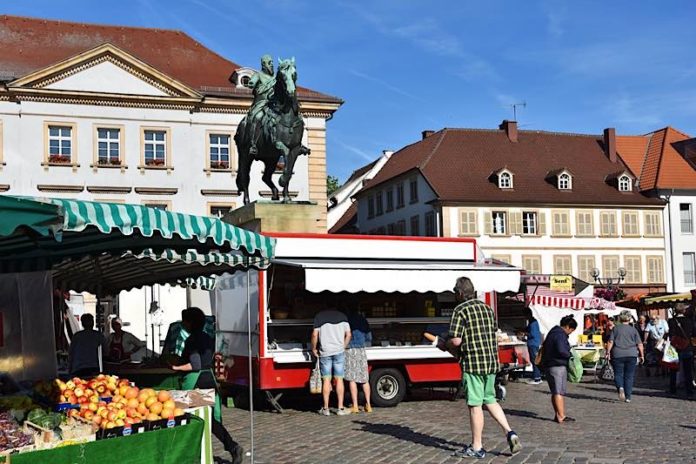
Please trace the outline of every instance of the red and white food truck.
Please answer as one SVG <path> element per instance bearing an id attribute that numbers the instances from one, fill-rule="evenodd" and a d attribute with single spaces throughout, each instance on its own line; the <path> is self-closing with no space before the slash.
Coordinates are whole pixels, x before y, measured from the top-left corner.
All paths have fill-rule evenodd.
<path id="1" fill-rule="evenodd" d="M 520 270 L 511 266 L 483 261 L 474 239 L 298 234 L 269 234 L 277 238 L 276 254 L 269 269 L 228 275 L 219 279 L 214 292 L 213 304 L 218 326 L 217 344 L 224 361 L 224 372 L 218 372 L 230 386 L 249 386 L 248 327 L 246 301 L 249 294 L 252 335 L 253 384 L 256 389 L 268 392 L 307 387 L 312 366 L 310 340 L 314 316 L 320 311 L 330 307 L 347 310 L 354 307 L 366 316 L 372 331 L 372 346 L 366 348 L 369 365 L 373 405 L 392 406 L 400 402 L 411 384 L 457 384 L 461 378 L 460 366 L 451 355 L 441 351 L 423 336 L 424 332 L 438 334 L 447 331 L 450 316 L 456 304 L 452 290 L 458 277 L 469 277 L 483 300 L 495 307 L 495 292 L 516 292 L 520 284 Z M 500 345 L 501 363 L 514 363 L 518 341 Z"/>

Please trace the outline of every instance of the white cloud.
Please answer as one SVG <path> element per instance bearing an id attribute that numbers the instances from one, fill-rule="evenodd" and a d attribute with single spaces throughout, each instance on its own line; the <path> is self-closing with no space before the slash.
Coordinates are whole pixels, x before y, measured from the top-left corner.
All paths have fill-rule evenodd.
<path id="1" fill-rule="evenodd" d="M 353 69 L 348 70 L 348 72 L 355 76 L 371 82 L 376 83 L 390 90 L 395 93 L 417 101 L 425 103 L 426 100 L 418 96 L 400 88 L 380 78 L 370 75 L 361 72 Z"/>
<path id="2" fill-rule="evenodd" d="M 375 160 L 378 155 L 371 153 L 369 153 L 359 148 L 349 144 L 337 139 L 334 139 L 341 147 L 365 160 L 370 162 Z"/>

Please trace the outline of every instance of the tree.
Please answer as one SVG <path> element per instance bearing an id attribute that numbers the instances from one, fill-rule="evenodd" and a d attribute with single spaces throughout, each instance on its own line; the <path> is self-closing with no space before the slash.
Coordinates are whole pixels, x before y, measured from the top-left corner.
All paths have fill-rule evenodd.
<path id="1" fill-rule="evenodd" d="M 327 175 L 327 193 L 328 197 L 331 197 L 336 190 L 341 186 L 337 177 L 331 175 Z"/>

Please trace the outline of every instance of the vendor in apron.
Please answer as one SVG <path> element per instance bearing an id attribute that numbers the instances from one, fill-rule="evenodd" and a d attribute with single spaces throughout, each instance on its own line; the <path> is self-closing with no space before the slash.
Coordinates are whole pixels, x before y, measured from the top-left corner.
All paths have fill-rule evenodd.
<path id="1" fill-rule="evenodd" d="M 190 390 L 198 388 L 205 389 L 216 388 L 215 403 L 212 426 L 212 433 L 221 441 L 225 449 L 232 455 L 232 464 L 242 464 L 244 453 L 242 447 L 232 438 L 222 423 L 221 412 L 221 402 L 213 370 L 214 340 L 203 331 L 205 323 L 205 316 L 202 310 L 196 307 L 191 307 L 182 311 L 182 325 L 190 334 L 185 343 L 181 358 L 183 364 L 172 366 L 172 370 L 186 372 L 181 389 Z"/>

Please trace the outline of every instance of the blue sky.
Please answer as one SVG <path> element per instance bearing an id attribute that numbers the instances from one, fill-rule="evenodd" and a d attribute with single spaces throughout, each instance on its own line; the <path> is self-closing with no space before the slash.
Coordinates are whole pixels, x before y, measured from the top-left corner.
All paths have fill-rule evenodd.
<path id="1" fill-rule="evenodd" d="M 5 0 L 0 7 L 1 13 L 92 22 L 180 29 L 238 64 L 257 67 L 260 55 L 296 56 L 300 85 L 341 97 L 346 102 L 328 124 L 328 172 L 344 180 L 352 170 L 374 159 L 384 149 L 398 149 L 419 139 L 421 130 L 448 127 L 495 128 L 503 118 L 512 118 L 512 103 L 526 102 L 527 106 L 517 111 L 521 129 L 600 133 L 604 127 L 616 127 L 619 134 L 639 134 L 670 125 L 696 136 L 696 1 L 648 2 L 622 1 L 420 1 L 398 0 L 369 1 L 257 0 L 126 0 L 97 2 L 84 0 Z"/>

